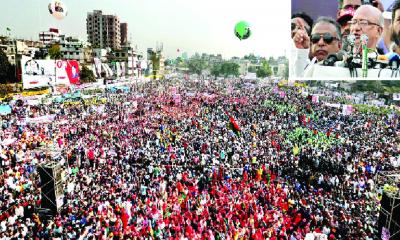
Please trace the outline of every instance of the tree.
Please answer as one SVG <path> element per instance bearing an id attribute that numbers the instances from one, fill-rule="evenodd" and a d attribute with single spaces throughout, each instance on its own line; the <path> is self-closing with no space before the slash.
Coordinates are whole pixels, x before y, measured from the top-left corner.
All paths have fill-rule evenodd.
<path id="1" fill-rule="evenodd" d="M 284 78 L 287 79 L 289 78 L 289 65 L 287 60 L 285 63 L 285 67 Z"/>
<path id="2" fill-rule="evenodd" d="M 92 71 L 88 69 L 89 68 L 85 65 L 82 65 L 82 68 L 80 72 L 80 81 L 83 83 L 95 82 L 96 80 L 96 79 Z"/>
<path id="3" fill-rule="evenodd" d="M 352 91 L 356 92 L 363 91 L 367 91 L 379 93 L 382 93 L 384 89 L 382 85 L 382 81 L 373 81 L 359 80 L 361 81 L 356 81 L 352 86 Z"/>
<path id="4" fill-rule="evenodd" d="M 203 72 L 202 71 L 206 69 L 207 65 L 207 64 L 204 60 L 199 57 L 196 57 L 195 55 L 195 57 L 189 60 L 188 63 L 189 72 L 192 73 L 194 73 L 199 75 Z"/>
<path id="5" fill-rule="evenodd" d="M 153 74 L 154 79 L 156 79 L 157 71 L 159 70 L 160 66 L 160 56 L 157 52 L 153 51 L 149 52 L 150 54 L 150 59 L 152 64 Z"/>
<path id="6" fill-rule="evenodd" d="M 239 76 L 239 67 L 240 67 L 237 63 L 226 61 L 222 63 L 220 73 L 226 77 L 230 76 L 228 75 Z"/>
<path id="7" fill-rule="evenodd" d="M 5 83 L 9 81 L 10 80 L 9 77 L 10 77 L 9 75 L 12 68 L 12 66 L 9 62 L 6 54 L 1 50 L 0 51 L 0 83 Z"/>
<path id="8" fill-rule="evenodd" d="M 60 45 L 58 44 L 53 44 L 49 49 L 49 55 L 51 59 L 60 59 L 64 56 L 61 53 L 60 49 Z"/>
<path id="9" fill-rule="evenodd" d="M 256 73 L 258 79 L 259 78 L 264 78 L 272 75 L 272 71 L 270 66 L 268 62 L 264 60 L 262 63 L 261 67 L 258 69 Z"/>
<path id="10" fill-rule="evenodd" d="M 221 72 L 222 64 L 218 63 L 217 63 L 213 65 L 210 72 L 211 72 L 211 75 L 215 77 L 215 79 L 220 76 Z"/>

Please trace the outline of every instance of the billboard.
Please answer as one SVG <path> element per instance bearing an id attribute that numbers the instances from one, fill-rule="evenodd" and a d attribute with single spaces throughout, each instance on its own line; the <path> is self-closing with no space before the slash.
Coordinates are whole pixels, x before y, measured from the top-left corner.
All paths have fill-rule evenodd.
<path id="1" fill-rule="evenodd" d="M 23 89 L 28 89 L 45 87 L 50 85 L 50 82 L 54 82 L 55 76 L 55 66 L 54 61 L 42 60 L 35 60 L 29 57 L 22 56 L 21 62 L 22 76 Z"/>
<path id="2" fill-rule="evenodd" d="M 56 81 L 56 85 L 60 85 L 61 84 L 69 86 L 70 85 L 76 85 L 80 83 L 79 80 L 79 63 L 75 60 L 57 60 L 55 64 L 56 64 L 56 77 L 57 77 Z M 51 61 L 53 60 L 48 60 Z"/>
<path id="3" fill-rule="evenodd" d="M 68 86 L 72 84 L 74 85 L 79 84 L 79 63 L 75 60 L 36 60 L 29 57 L 23 56 L 21 60 L 22 76 L 23 89 L 28 89 L 45 87 L 59 85 L 66 85 Z"/>

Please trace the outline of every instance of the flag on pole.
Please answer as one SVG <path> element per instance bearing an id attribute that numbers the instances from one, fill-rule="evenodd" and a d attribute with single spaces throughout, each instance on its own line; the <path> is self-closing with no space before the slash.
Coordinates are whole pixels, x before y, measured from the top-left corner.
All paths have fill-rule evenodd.
<path id="1" fill-rule="evenodd" d="M 229 119 L 229 128 L 237 135 L 239 135 L 241 131 L 241 130 L 239 126 L 236 122 L 234 118 L 230 115 L 229 116 L 228 112 L 224 112 L 228 115 Z"/>

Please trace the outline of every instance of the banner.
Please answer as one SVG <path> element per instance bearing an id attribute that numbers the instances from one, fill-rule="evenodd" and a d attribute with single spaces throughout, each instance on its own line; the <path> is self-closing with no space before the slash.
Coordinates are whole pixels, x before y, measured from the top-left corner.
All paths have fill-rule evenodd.
<path id="1" fill-rule="evenodd" d="M 181 95 L 179 94 L 175 94 L 173 98 L 174 99 L 174 103 L 177 104 L 179 104 L 181 101 Z"/>
<path id="2" fill-rule="evenodd" d="M 351 115 L 354 111 L 354 109 L 352 105 L 343 105 L 342 108 L 342 114 L 345 115 Z"/>
<path id="3" fill-rule="evenodd" d="M 34 118 L 28 118 L 24 121 L 27 123 L 31 123 L 35 124 L 42 123 L 49 123 L 53 122 L 55 118 L 55 114 L 51 115 L 47 115 Z"/>
<path id="4" fill-rule="evenodd" d="M 393 93 L 393 100 L 400 100 L 400 93 Z"/>
<path id="5" fill-rule="evenodd" d="M 54 61 L 44 60 L 36 60 L 29 58 L 31 57 L 22 56 L 21 60 L 22 80 L 23 85 L 23 89 L 28 89 L 37 88 L 48 87 L 51 82 L 55 82 L 55 70 Z"/>
<path id="6" fill-rule="evenodd" d="M 118 62 L 115 63 L 116 72 L 116 76 L 119 77 L 122 75 L 121 70 L 120 63 Z"/>
<path id="7" fill-rule="evenodd" d="M 330 107 L 339 108 L 341 107 L 341 104 L 335 104 L 329 103 L 325 103 L 325 105 Z"/>
<path id="8" fill-rule="evenodd" d="M 34 106 L 41 104 L 41 101 L 38 99 L 27 99 L 26 102 L 27 105 Z"/>
<path id="9" fill-rule="evenodd" d="M 120 65 L 121 63 L 121 75 L 124 76 L 126 75 L 125 62 L 121 62 Z"/>
<path id="10" fill-rule="evenodd" d="M 175 95 L 177 92 L 177 91 L 176 87 L 170 87 L 170 93 L 171 95 Z"/>
<path id="11" fill-rule="evenodd" d="M 50 92 L 50 90 L 48 89 L 44 89 L 46 90 L 34 91 L 25 91 L 21 93 L 23 94 L 20 94 L 24 97 L 29 96 L 41 95 L 45 94 L 49 94 Z"/>
<path id="12" fill-rule="evenodd" d="M 22 70 L 22 75 L 23 89 L 27 89 L 38 88 L 53 86 L 63 84 L 68 86 L 72 84 L 79 84 L 79 63 L 75 60 L 36 60 L 26 56 L 22 56 L 21 62 Z"/>
<path id="13" fill-rule="evenodd" d="M 80 77 L 79 72 L 79 63 L 75 60 L 57 60 L 56 63 L 56 77 L 57 77 L 56 81 L 56 85 L 63 84 L 68 86 L 72 84 L 72 85 L 76 85 L 80 83 L 79 81 Z"/>
<path id="14" fill-rule="evenodd" d="M 232 86 L 228 86 L 227 88 L 227 92 L 228 94 L 232 94 L 233 92 L 233 87 Z"/>
<path id="15" fill-rule="evenodd" d="M 95 76 L 97 77 L 101 77 L 102 65 L 101 60 L 98 58 L 94 58 L 95 68 L 95 72 L 96 72 Z"/>

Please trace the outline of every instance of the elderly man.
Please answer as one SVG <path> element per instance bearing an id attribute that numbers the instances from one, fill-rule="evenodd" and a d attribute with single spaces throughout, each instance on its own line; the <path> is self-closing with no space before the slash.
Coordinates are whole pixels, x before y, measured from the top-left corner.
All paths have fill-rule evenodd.
<path id="1" fill-rule="evenodd" d="M 376 50 L 377 44 L 382 34 L 383 29 L 384 19 L 380 10 L 370 5 L 363 5 L 357 9 L 352 20 L 347 23 L 350 25 L 350 33 L 355 35 L 356 38 L 355 45 L 359 47 L 361 43 L 360 37 L 364 34 L 368 36 L 368 40 L 367 47 L 371 49 Z M 361 50 L 361 46 L 359 49 Z"/>
<path id="2" fill-rule="evenodd" d="M 312 29 L 311 36 L 308 36 L 304 27 L 300 30 L 296 32 L 295 36 L 293 38 L 295 48 L 293 48 L 292 53 L 291 70 L 292 68 L 291 76 L 296 78 L 297 77 L 303 77 L 304 71 L 307 66 L 310 62 L 308 57 L 311 50 L 311 57 L 313 58 L 313 62 L 317 61 L 317 62 L 321 63 L 331 54 L 335 54 L 340 50 L 341 46 L 341 33 L 339 24 L 333 19 L 329 17 L 319 17 L 315 23 Z M 301 22 L 297 23 L 301 26 Z"/>

